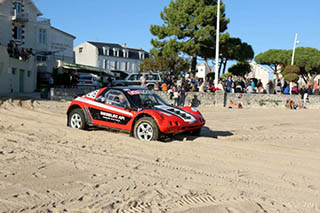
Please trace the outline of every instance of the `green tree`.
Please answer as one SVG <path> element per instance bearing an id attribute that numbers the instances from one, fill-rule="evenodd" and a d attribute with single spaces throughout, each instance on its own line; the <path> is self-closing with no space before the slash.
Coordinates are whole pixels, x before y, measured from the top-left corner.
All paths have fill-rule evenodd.
<path id="1" fill-rule="evenodd" d="M 229 76 L 233 77 L 231 76 L 233 76 L 232 73 L 226 73 L 222 75 L 221 78 L 224 79 L 228 79 Z"/>
<path id="2" fill-rule="evenodd" d="M 221 54 L 220 61 L 221 67 L 220 65 L 219 74 L 223 66 L 223 72 L 224 74 L 226 70 L 227 62 L 230 60 L 244 61 L 252 59 L 254 56 L 254 52 L 252 46 L 245 42 L 242 42 L 240 38 L 227 37 L 226 39 L 222 40 L 221 45 Z"/>
<path id="3" fill-rule="evenodd" d="M 143 63 L 140 66 L 140 72 L 153 71 L 151 72 L 164 71 L 170 71 L 174 75 L 179 75 L 181 71 L 182 72 L 187 72 L 190 68 L 190 61 L 181 57 L 180 58 L 177 54 L 174 56 L 169 57 L 159 56 L 154 56 L 144 59 Z"/>
<path id="4" fill-rule="evenodd" d="M 276 78 L 279 79 L 278 73 L 280 72 L 279 67 L 288 65 L 289 63 L 290 65 L 291 53 L 289 50 L 273 49 L 271 49 L 267 51 L 259 54 L 255 57 L 255 62 L 256 62 L 260 64 L 267 65 L 273 70 L 274 74 L 276 74 Z"/>
<path id="5" fill-rule="evenodd" d="M 296 48 L 296 52 L 294 61 L 294 65 L 298 66 L 300 69 L 300 74 L 304 80 L 306 82 L 310 80 L 313 81 L 316 76 L 320 74 L 320 51 L 314 48 L 308 47 L 298 47 L 300 48 Z"/>
<path id="6" fill-rule="evenodd" d="M 229 73 L 232 73 L 232 75 L 239 76 L 243 77 L 246 74 L 251 72 L 251 67 L 249 63 L 245 61 L 241 61 L 236 64 L 232 65 L 228 70 Z"/>
<path id="7" fill-rule="evenodd" d="M 281 72 L 282 76 L 283 74 L 284 79 L 289 81 L 296 82 L 300 79 L 299 78 L 300 68 L 298 66 L 294 65 L 287 65 Z"/>
<path id="8" fill-rule="evenodd" d="M 170 67 L 170 61 L 165 57 L 155 56 L 151 56 L 151 57 L 144 59 L 142 64 L 140 64 L 140 72 L 153 71 L 151 72 L 164 71 L 168 71 Z"/>
<path id="9" fill-rule="evenodd" d="M 150 41 L 154 48 L 161 52 L 163 56 L 172 56 L 172 52 L 182 52 L 193 57 L 192 58 L 191 70 L 195 72 L 197 61 L 197 56 L 202 55 L 200 51 L 214 43 L 216 34 L 217 6 L 217 0 L 177 0 L 175 1 L 171 0 L 169 7 L 165 7 L 160 16 L 164 23 L 161 25 L 151 25 L 150 30 L 151 34 L 158 37 Z M 225 11 L 225 6 L 222 2 L 221 9 L 220 26 L 220 32 L 224 32 L 227 28 L 229 21 L 225 16 L 224 9 Z"/>
<path id="10" fill-rule="evenodd" d="M 148 57 L 150 58 L 146 58 L 144 59 L 142 64 L 140 64 L 140 72 L 153 71 L 154 73 L 157 69 L 155 59 L 152 57 Z"/>

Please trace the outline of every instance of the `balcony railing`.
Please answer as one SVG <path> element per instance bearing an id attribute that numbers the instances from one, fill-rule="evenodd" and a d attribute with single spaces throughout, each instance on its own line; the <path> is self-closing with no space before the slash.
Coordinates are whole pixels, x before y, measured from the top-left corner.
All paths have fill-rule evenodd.
<path id="1" fill-rule="evenodd" d="M 38 17 L 37 20 L 37 22 L 41 24 L 50 25 L 51 23 L 50 19 L 41 17 Z"/>
<path id="2" fill-rule="evenodd" d="M 12 18 L 13 21 L 22 22 L 27 22 L 29 21 L 28 14 L 28 13 L 17 12 L 17 10 L 14 10 Z"/>

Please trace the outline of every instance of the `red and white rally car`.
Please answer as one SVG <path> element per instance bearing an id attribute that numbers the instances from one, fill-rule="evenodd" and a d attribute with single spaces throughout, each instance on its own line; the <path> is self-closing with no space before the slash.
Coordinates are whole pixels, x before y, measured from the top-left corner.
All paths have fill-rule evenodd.
<path id="1" fill-rule="evenodd" d="M 188 106 L 179 108 L 171 106 L 156 94 L 146 88 L 122 87 L 113 87 L 111 88 L 103 88 L 74 99 L 68 108 L 67 112 L 68 126 L 73 128 L 84 129 L 90 126 L 94 126 L 117 129 L 127 131 L 139 139 L 148 141 L 153 140 L 157 140 L 162 133 L 167 135 L 184 132 L 189 132 L 195 135 L 199 135 L 202 127 L 206 123 L 200 112 L 196 109 Z"/>

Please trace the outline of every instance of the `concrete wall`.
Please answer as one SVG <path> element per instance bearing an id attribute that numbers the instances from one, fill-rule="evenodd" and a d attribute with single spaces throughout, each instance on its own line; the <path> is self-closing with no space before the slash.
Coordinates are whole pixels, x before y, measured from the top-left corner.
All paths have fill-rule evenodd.
<path id="1" fill-rule="evenodd" d="M 75 96 L 86 94 L 90 92 L 96 90 L 93 88 L 67 88 L 69 89 L 61 88 L 51 88 L 50 91 L 50 99 L 53 100 L 65 100 L 69 101 L 73 100 Z"/>
<path id="2" fill-rule="evenodd" d="M 58 56 L 65 57 L 65 62 L 74 63 L 73 57 L 74 59 L 73 52 L 73 45 L 74 37 L 70 36 L 69 36 L 65 33 L 55 28 L 51 27 L 50 34 L 51 34 L 50 45 L 50 49 L 55 52 L 55 56 Z M 70 59 L 70 58 L 72 58 L 71 62 Z"/>
<path id="3" fill-rule="evenodd" d="M 77 64 L 87 65 L 97 67 L 99 67 L 98 56 L 98 49 L 93 45 L 87 42 L 85 42 L 79 45 L 74 48 L 75 62 Z M 82 52 L 79 51 L 81 50 L 78 50 L 82 48 Z"/>
<path id="4" fill-rule="evenodd" d="M 217 97 L 217 101 L 216 106 L 219 107 L 224 107 L 224 106 L 228 107 L 231 99 L 234 102 L 241 102 L 245 109 L 246 108 L 284 108 L 287 99 L 292 99 L 296 104 L 300 104 L 302 103 L 300 95 L 290 95 L 262 94 L 242 94 L 239 98 L 239 94 L 221 93 L 218 92 L 216 95 Z M 306 104 L 306 107 L 309 108 L 320 109 L 320 96 L 316 95 L 312 95 L 310 96 L 309 97 L 309 103 Z"/>
<path id="5" fill-rule="evenodd" d="M 252 61 L 248 63 L 251 65 L 252 72 L 248 74 L 248 77 L 252 78 L 256 78 L 261 80 L 262 83 L 264 88 L 266 89 L 267 88 L 266 86 L 269 80 L 269 70 L 262 66 L 262 65 L 255 63 L 257 62 Z"/>
<path id="6" fill-rule="evenodd" d="M 12 0 L 5 0 L 0 3 L 0 33 L 1 31 L 0 42 L 1 44 L 7 46 L 8 42 L 14 39 L 12 35 L 13 33 L 13 26 L 22 26 L 22 39 L 17 41 L 19 48 L 32 48 L 34 53 L 40 56 L 41 54 L 48 58 L 45 62 L 37 62 L 38 70 L 46 72 L 52 72 L 52 69 L 57 65 L 56 61 L 58 59 L 73 63 L 74 62 L 73 51 L 73 43 L 74 37 L 58 29 L 52 27 L 49 19 L 44 18 L 38 16 L 42 15 L 40 11 L 36 8 L 33 2 L 28 0 L 20 1 L 24 7 L 23 13 L 27 19 L 23 23 L 16 21 L 12 21 L 13 11 L 13 7 Z M 46 30 L 46 43 L 40 43 L 40 29 Z M 46 52 L 52 53 L 54 54 L 43 54 Z"/>
<path id="7" fill-rule="evenodd" d="M 11 20 L 12 12 L 12 5 L 11 1 L 2 1 L 4 2 L 0 3 L 0 30 L 1 34 L 0 39 L 0 43 L 3 45 L 7 45 L 7 43 L 11 40 L 12 34 L 12 26 L 10 20 Z"/>
<path id="8" fill-rule="evenodd" d="M 34 57 L 30 57 L 27 61 L 23 61 L 15 58 L 10 58 L 7 53 L 7 48 L 3 46 L 0 46 L 0 95 L 6 95 L 12 93 L 17 93 L 21 92 L 20 89 L 20 85 L 24 84 L 23 92 L 33 92 L 36 88 L 36 73 L 35 68 Z M 19 70 L 23 70 L 23 76 L 19 76 L 22 74 Z M 22 80 L 23 78 L 23 82 L 21 82 Z M 13 71 L 14 68 L 14 73 Z"/>

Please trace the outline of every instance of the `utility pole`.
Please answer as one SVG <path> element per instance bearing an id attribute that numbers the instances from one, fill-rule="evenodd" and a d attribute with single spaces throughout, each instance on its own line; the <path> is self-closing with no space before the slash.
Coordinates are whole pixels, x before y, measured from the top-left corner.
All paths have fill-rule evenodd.
<path id="1" fill-rule="evenodd" d="M 215 87 L 217 87 L 218 83 L 219 74 L 218 72 L 219 68 L 218 70 L 219 60 L 219 45 L 220 29 L 220 4 L 221 0 L 218 0 L 217 11 L 217 19 L 216 36 L 216 54 L 215 58 L 216 56 L 215 69 Z"/>
<path id="2" fill-rule="evenodd" d="M 296 33 L 294 42 L 293 53 L 292 54 L 291 65 L 295 64 L 294 63 L 294 58 L 295 54 L 296 44 L 297 44 L 301 43 L 296 39 L 298 38 L 298 34 Z"/>

